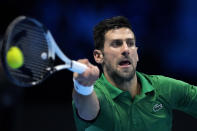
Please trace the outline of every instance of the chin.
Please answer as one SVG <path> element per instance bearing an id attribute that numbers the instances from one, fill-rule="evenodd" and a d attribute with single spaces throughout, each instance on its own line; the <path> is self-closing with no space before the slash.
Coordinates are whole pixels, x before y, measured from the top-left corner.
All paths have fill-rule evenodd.
<path id="1" fill-rule="evenodd" d="M 120 79 L 125 80 L 129 80 L 133 79 L 133 78 L 135 75 L 136 71 L 134 69 L 133 71 L 121 72 L 117 72 L 117 77 L 118 75 Z"/>

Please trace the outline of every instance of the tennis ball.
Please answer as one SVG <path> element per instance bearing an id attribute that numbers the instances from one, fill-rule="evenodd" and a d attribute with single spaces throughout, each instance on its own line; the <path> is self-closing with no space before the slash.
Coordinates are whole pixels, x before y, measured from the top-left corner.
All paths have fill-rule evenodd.
<path id="1" fill-rule="evenodd" d="M 10 68 L 17 69 L 21 67 L 24 63 L 24 57 L 22 52 L 18 47 L 14 46 L 10 48 L 7 53 L 6 60 L 7 58 L 7 63 Z"/>

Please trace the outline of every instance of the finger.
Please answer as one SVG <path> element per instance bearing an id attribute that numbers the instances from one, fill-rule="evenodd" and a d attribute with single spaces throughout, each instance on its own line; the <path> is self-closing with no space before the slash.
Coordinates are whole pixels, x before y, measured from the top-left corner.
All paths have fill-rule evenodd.
<path id="1" fill-rule="evenodd" d="M 76 61 L 82 63 L 84 63 L 82 64 L 88 65 L 89 63 L 88 59 L 80 59 Z M 75 72 L 73 74 L 73 78 L 75 79 L 81 74 L 79 74 Z M 83 72 L 81 75 L 84 74 Z"/>

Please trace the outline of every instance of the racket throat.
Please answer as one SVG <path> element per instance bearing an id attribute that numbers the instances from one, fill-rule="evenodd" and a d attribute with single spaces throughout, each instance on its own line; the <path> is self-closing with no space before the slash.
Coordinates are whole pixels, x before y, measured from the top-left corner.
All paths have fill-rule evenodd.
<path id="1" fill-rule="evenodd" d="M 87 68 L 87 66 L 83 64 L 73 60 L 68 63 L 61 65 L 57 65 L 59 66 L 54 67 L 54 71 L 59 71 L 65 69 L 67 69 L 73 72 L 76 72 L 80 74 L 84 72 Z"/>
<path id="2" fill-rule="evenodd" d="M 64 64 L 56 66 L 55 66 L 53 70 L 55 71 L 53 72 L 63 70 L 65 69 L 69 69 L 72 68 L 72 62 L 69 64 Z"/>

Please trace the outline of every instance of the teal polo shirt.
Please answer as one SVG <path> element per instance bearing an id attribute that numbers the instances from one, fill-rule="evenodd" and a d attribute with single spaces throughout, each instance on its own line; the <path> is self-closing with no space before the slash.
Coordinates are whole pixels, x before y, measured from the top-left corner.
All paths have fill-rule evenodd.
<path id="1" fill-rule="evenodd" d="M 100 110 L 99 114 L 95 120 L 91 121 L 87 121 L 83 120 L 76 114 L 76 109 L 73 101 L 74 117 L 76 126 L 78 131 L 133 131 L 171 131 L 172 123 L 172 110 L 174 109 L 182 111 L 188 113 L 197 119 L 197 87 L 189 84 L 182 81 L 162 76 L 156 75 L 147 75 L 136 71 L 138 80 L 141 84 L 142 89 L 140 94 L 135 96 L 133 100 L 129 92 L 120 90 L 119 88 L 115 87 L 108 82 L 103 74 L 101 76 L 96 82 L 94 86 L 94 89 L 99 100 L 100 106 Z"/>

